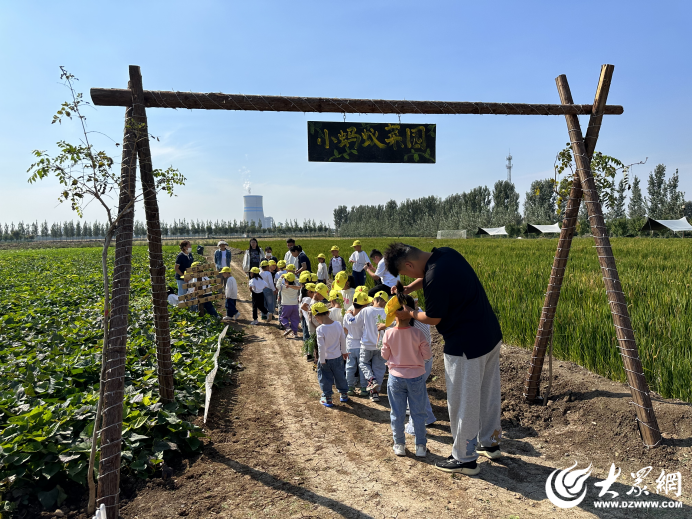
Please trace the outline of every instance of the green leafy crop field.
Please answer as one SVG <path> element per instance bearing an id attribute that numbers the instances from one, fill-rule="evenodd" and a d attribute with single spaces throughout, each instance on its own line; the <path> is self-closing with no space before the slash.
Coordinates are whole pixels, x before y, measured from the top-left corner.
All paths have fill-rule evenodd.
<path id="1" fill-rule="evenodd" d="M 691 240 L 613 238 L 612 244 L 628 304 L 641 358 L 650 388 L 665 397 L 691 401 Z M 553 239 L 515 240 L 489 238 L 440 240 L 413 238 L 402 240 L 424 250 L 444 246 L 452 247 L 461 252 L 475 269 L 500 320 L 506 343 L 529 348 L 533 346 L 557 242 Z M 594 372 L 618 381 L 625 381 L 625 374 L 617 346 L 616 336 L 592 239 L 576 238 L 573 243 L 557 312 L 554 337 L 554 352 L 557 357 L 575 362 Z M 353 250 L 351 246 L 353 240 L 315 239 L 301 240 L 299 242 L 314 263 L 318 253 L 324 253 L 329 259 L 331 245 L 338 245 L 346 261 Z M 368 253 L 374 248 L 384 250 L 393 239 L 382 238 L 362 239 L 363 249 Z M 282 258 L 287 249 L 283 240 L 260 241 L 260 247 L 271 246 L 278 258 Z M 230 243 L 232 247 L 247 248 L 247 241 Z M 424 294 L 419 294 L 419 303 L 425 308 Z"/>
<path id="2" fill-rule="evenodd" d="M 93 424 L 97 402 L 102 342 L 103 299 L 99 248 L 53 249 L 0 252 L 0 496 L 0 513 L 37 497 L 45 508 L 53 507 L 85 485 Z M 147 252 L 145 247 L 135 247 L 133 253 L 124 421 L 122 475 L 151 475 L 164 457 L 174 453 L 189 454 L 199 449 L 202 430 L 184 418 L 196 414 L 204 404 L 204 378 L 213 365 L 212 358 L 222 326 L 207 317 L 201 318 L 186 311 L 170 307 L 176 402 L 163 406 L 158 401 L 155 346 Z M 177 248 L 168 247 L 165 254 L 168 265 L 173 264 Z M 227 348 L 241 337 L 232 334 L 223 344 Z M 221 370 L 228 368 L 230 361 L 222 356 L 220 360 Z M 173 287 L 173 268 L 167 274 Z"/>

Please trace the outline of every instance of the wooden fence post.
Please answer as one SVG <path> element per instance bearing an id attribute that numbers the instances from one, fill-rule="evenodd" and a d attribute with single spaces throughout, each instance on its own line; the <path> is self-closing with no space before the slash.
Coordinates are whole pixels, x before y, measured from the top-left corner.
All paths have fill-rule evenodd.
<path id="1" fill-rule="evenodd" d="M 149 136 L 143 90 L 142 78 L 139 66 L 130 65 L 129 71 L 133 100 L 133 118 L 136 123 L 137 149 L 147 225 L 147 230 L 150 270 L 157 350 L 158 379 L 161 402 L 167 403 L 174 401 L 174 388 L 167 293 L 165 274 L 166 269 L 163 258 L 159 211 L 149 141 Z"/>
<path id="2" fill-rule="evenodd" d="M 565 115 L 577 172 L 581 180 L 583 194 L 587 208 L 591 231 L 594 240 L 599 262 L 619 345 L 620 351 L 632 397 L 631 403 L 636 406 L 637 419 L 643 441 L 647 447 L 655 447 L 661 442 L 661 436 L 650 398 L 649 391 L 635 341 L 625 297 L 620 281 L 595 183 L 577 115 Z M 561 80 L 567 87 L 567 79 L 563 75 Z"/>
<path id="3" fill-rule="evenodd" d="M 553 324 L 572 241 L 576 227 L 580 203 L 583 195 L 579 177 L 576 172 L 567 203 L 560 235 L 536 337 L 535 344 L 526 379 L 523 395 L 527 401 L 533 402 L 539 394 L 539 387 L 546 349 L 553 334 Z M 614 65 L 602 65 L 600 78 L 596 92 L 585 141 L 588 157 L 590 161 L 594 152 L 613 74 Z M 562 75 L 556 79 L 560 100 L 563 105 L 573 105 L 573 99 L 566 78 Z"/>
<path id="4" fill-rule="evenodd" d="M 134 214 L 134 204 L 130 211 L 123 215 L 117 226 L 110 318 L 108 322 L 109 334 L 105 374 L 103 411 L 97 504 L 106 504 L 108 518 L 118 518 L 119 484 L 121 457 L 122 428 L 127 332 L 128 321 Z M 127 107 L 125 114 L 125 127 L 122 145 L 122 158 L 119 203 L 119 215 L 131 202 L 135 196 L 137 159 L 136 150 L 136 138 L 132 123 L 132 107 Z"/>

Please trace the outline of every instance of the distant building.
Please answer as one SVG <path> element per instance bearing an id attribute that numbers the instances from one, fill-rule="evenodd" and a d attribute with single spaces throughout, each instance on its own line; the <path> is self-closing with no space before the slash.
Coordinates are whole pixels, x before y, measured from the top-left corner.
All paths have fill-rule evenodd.
<path id="1" fill-rule="evenodd" d="M 263 203 L 263 197 L 260 195 L 244 195 L 244 205 L 243 220 L 249 223 L 254 221 L 256 224 L 261 223 L 263 229 L 272 228 L 274 224 L 274 220 L 271 216 L 266 217 L 264 216 Z"/>

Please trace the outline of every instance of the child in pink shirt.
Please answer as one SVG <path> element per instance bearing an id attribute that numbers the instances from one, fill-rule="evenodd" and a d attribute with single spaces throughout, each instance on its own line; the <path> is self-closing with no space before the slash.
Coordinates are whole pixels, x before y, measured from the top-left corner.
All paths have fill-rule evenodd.
<path id="1" fill-rule="evenodd" d="M 405 427 L 407 402 L 409 402 L 410 414 L 414 424 L 416 449 L 416 456 L 425 457 L 427 453 L 426 442 L 426 401 L 425 360 L 432 357 L 431 347 L 421 330 L 412 326 L 414 320 L 404 323 L 396 322 L 395 327 L 388 329 L 384 335 L 381 355 L 387 362 L 389 373 L 387 388 L 388 399 L 391 407 L 391 425 L 394 442 L 393 448 L 396 455 L 405 456 Z M 414 307 L 413 299 L 407 305 Z M 407 300 L 412 298 L 408 295 Z"/>

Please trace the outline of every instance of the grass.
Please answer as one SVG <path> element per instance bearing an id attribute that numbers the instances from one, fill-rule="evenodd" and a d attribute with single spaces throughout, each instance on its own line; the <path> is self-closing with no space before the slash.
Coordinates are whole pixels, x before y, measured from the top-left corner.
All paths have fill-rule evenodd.
<path id="1" fill-rule="evenodd" d="M 626 297 L 642 363 L 650 388 L 664 397 L 691 401 L 691 240 L 637 238 L 612 238 L 612 245 Z M 505 342 L 527 348 L 533 347 L 557 241 L 553 239 L 524 240 L 488 239 L 467 240 L 461 239 L 441 240 L 413 238 L 403 240 L 424 250 L 442 246 L 452 247 L 460 251 L 475 269 L 500 320 Z M 554 353 L 558 358 L 573 361 L 596 373 L 618 381 L 626 381 L 599 266 L 591 238 L 575 238 L 573 244 L 555 320 Z M 321 252 L 328 256 L 331 245 L 338 245 L 346 261 L 352 250 L 352 240 L 328 239 L 299 239 L 312 263 Z M 368 252 L 374 248 L 384 250 L 392 238 L 363 239 L 363 248 Z M 260 241 L 262 247 L 271 246 L 279 259 L 287 251 L 284 240 Z M 247 240 L 230 242 L 231 247 L 247 248 Z M 424 296 L 419 293 L 419 303 L 425 308 Z"/>

